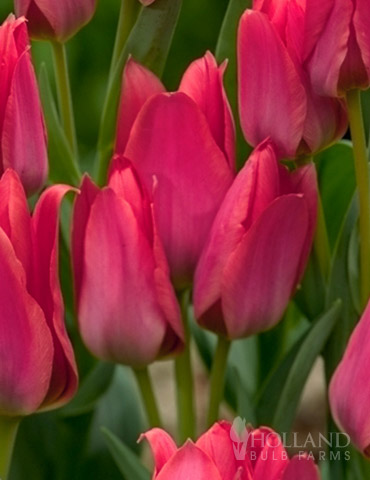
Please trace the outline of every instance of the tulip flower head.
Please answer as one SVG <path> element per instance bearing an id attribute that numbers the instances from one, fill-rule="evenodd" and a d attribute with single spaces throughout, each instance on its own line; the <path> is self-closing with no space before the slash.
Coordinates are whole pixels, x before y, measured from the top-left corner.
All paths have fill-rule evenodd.
<path id="1" fill-rule="evenodd" d="M 155 462 L 155 468 L 153 480 L 187 480 L 191 478 L 202 480 L 293 480 L 301 479 L 310 480 L 319 480 L 320 476 L 318 469 L 313 460 L 307 455 L 297 455 L 290 460 L 279 436 L 272 430 L 264 427 L 254 430 L 249 428 L 246 436 L 241 439 L 244 446 L 243 454 L 239 459 L 235 454 L 234 445 L 237 434 L 229 423 L 223 421 L 217 423 L 204 434 L 194 443 L 189 440 L 182 447 L 178 448 L 172 439 L 164 430 L 154 429 L 142 435 L 141 439 L 146 439 L 150 444 Z"/>
<path id="2" fill-rule="evenodd" d="M 49 188 L 42 194 L 31 217 L 29 213 L 25 194 L 19 176 L 11 169 L 5 171 L 0 181 L 0 278 L 2 283 L 0 297 L 0 416 L 24 416 L 35 412 L 59 407 L 69 401 L 77 390 L 78 376 L 72 347 L 65 330 L 63 304 L 58 275 L 58 213 L 61 200 L 70 187 L 58 185 Z"/>
<path id="3" fill-rule="evenodd" d="M 16 19 L 11 15 L 0 27 L 0 175 L 8 168 L 14 169 L 18 174 L 28 194 L 36 192 L 45 182 L 48 170 L 46 136 L 40 99 L 35 75 L 31 61 L 29 40 L 27 30 L 25 18 Z"/>
<path id="4" fill-rule="evenodd" d="M 169 264 L 173 282 L 178 289 L 191 285 L 195 268 L 209 229 L 226 192 L 233 180 L 235 168 L 235 137 L 233 120 L 222 82 L 224 66 L 218 67 L 213 56 L 208 52 L 204 57 L 192 63 L 185 73 L 178 91 L 174 93 L 166 93 L 160 81 L 150 72 L 130 59 L 124 72 L 120 111 L 117 132 L 116 153 L 123 153 L 135 166 L 147 189 L 152 195 L 155 218 Z M 152 188 L 153 176 L 156 180 L 156 188 Z"/>
<path id="5" fill-rule="evenodd" d="M 256 148 L 228 191 L 215 219 L 197 267 L 194 285 L 194 302 L 195 316 L 201 326 L 232 339 L 248 336 L 272 327 L 279 321 L 303 274 L 310 250 L 316 223 L 317 199 L 316 172 L 313 164 L 297 169 L 291 173 L 279 163 L 273 145 L 267 140 Z"/>
<path id="6" fill-rule="evenodd" d="M 306 0 L 308 7 L 308 17 L 307 21 L 310 25 L 315 26 L 315 43 L 311 51 L 307 48 L 306 57 L 312 83 L 317 92 L 324 95 L 334 96 L 343 95 L 347 91 L 353 89 L 367 89 L 370 85 L 370 12 L 368 0 L 328 0 L 319 4 L 313 0 Z"/>
<path id="7" fill-rule="evenodd" d="M 75 202 L 72 239 L 72 251 L 80 332 L 85 344 L 99 358 L 136 367 L 142 367 L 161 357 L 178 352 L 182 347 L 184 341 L 181 317 L 175 294 L 169 278 L 168 268 L 153 216 L 153 207 L 138 176 L 129 161 L 120 156 L 114 158 L 107 187 L 100 190 L 86 176 L 83 182 L 80 195 Z"/>
<path id="8" fill-rule="evenodd" d="M 62 42 L 66 41 L 91 20 L 96 8 L 97 0 L 14 0 L 15 10 L 17 16 L 23 16 L 28 19 L 31 36 L 38 39 L 47 39 Z"/>
<path id="9" fill-rule="evenodd" d="M 349 435 L 354 445 L 364 454 L 370 458 L 370 415 L 369 411 L 370 393 L 370 387 L 368 379 L 368 374 L 370 366 L 370 303 L 369 303 L 350 339 L 344 355 L 333 376 L 330 383 L 329 394 L 330 405 L 332 414 L 338 426 Z"/>
<path id="10" fill-rule="evenodd" d="M 295 158 L 302 155 L 309 156 L 333 143 L 342 137 L 347 127 L 347 116 L 342 102 L 337 99 L 321 97 L 313 90 L 304 58 L 304 53 L 309 47 L 300 36 L 305 30 L 310 40 L 314 35 L 307 23 L 306 14 L 309 10 L 309 0 L 305 8 L 305 2 L 294 0 L 290 2 L 258 0 L 254 2 L 254 10 L 246 10 L 241 19 L 238 32 L 239 108 L 242 128 L 245 138 L 252 146 L 256 146 L 269 136 L 277 147 L 280 157 Z"/>

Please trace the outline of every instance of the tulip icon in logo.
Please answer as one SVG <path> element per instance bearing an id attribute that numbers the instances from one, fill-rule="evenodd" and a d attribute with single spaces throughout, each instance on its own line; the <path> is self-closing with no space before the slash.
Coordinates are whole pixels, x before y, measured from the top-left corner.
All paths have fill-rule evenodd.
<path id="1" fill-rule="evenodd" d="M 233 448 L 236 460 L 245 460 L 249 432 L 246 426 L 246 420 L 240 417 L 236 417 L 233 422 L 232 426 L 230 430 L 230 437 L 233 443 Z"/>

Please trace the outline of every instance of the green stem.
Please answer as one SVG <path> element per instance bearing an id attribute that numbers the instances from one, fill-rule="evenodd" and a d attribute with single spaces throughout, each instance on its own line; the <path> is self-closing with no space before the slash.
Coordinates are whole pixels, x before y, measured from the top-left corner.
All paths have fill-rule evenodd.
<path id="1" fill-rule="evenodd" d="M 117 64 L 127 40 L 128 37 L 136 20 L 141 7 L 140 6 L 140 2 L 137 0 L 122 0 L 118 24 L 117 29 L 115 42 L 110 71 L 109 78 L 111 78 L 114 70 Z"/>
<path id="2" fill-rule="evenodd" d="M 0 480 L 6 480 L 9 472 L 13 451 L 16 437 L 20 420 L 19 418 L 7 417 L 0 417 Z"/>
<path id="3" fill-rule="evenodd" d="M 185 292 L 182 297 L 181 305 L 182 309 L 182 314 L 185 332 L 185 347 L 183 353 L 176 358 L 175 363 L 175 372 L 177 388 L 177 409 L 178 419 L 179 439 L 181 444 L 189 438 L 195 439 L 195 425 L 194 394 L 194 386 L 190 350 L 191 340 L 188 322 L 188 314 L 189 292 Z"/>
<path id="4" fill-rule="evenodd" d="M 317 222 L 314 240 L 314 250 L 316 254 L 321 273 L 325 281 L 327 281 L 329 276 L 331 263 L 331 255 L 330 246 L 327 229 L 324 211 L 321 196 L 319 191 L 318 194 L 318 201 Z"/>
<path id="5" fill-rule="evenodd" d="M 213 361 L 210 383 L 210 398 L 207 422 L 208 427 L 210 427 L 218 420 L 219 408 L 221 402 L 223 398 L 225 381 L 225 375 L 228 355 L 231 343 L 226 337 L 219 336 L 216 350 Z"/>
<path id="6" fill-rule="evenodd" d="M 140 369 L 134 369 L 134 373 L 139 387 L 142 399 L 145 409 L 149 423 L 151 428 L 156 427 L 161 427 L 162 422 L 160 416 L 149 373 L 148 368 L 144 368 Z"/>
<path id="7" fill-rule="evenodd" d="M 363 121 L 360 93 L 360 90 L 352 90 L 347 93 L 347 102 L 350 128 L 353 145 L 355 168 L 359 199 L 359 205 L 360 217 L 359 221 L 360 239 L 360 268 L 361 290 L 361 296 L 362 306 L 365 307 L 370 295 L 370 206 L 369 177 L 367 153 L 366 140 Z"/>
<path id="8" fill-rule="evenodd" d="M 54 63 L 57 88 L 59 107 L 63 128 L 75 158 L 77 158 L 77 144 L 76 133 L 73 110 L 73 106 L 70 86 L 67 61 L 66 52 L 64 44 L 57 42 L 52 42 Z"/>

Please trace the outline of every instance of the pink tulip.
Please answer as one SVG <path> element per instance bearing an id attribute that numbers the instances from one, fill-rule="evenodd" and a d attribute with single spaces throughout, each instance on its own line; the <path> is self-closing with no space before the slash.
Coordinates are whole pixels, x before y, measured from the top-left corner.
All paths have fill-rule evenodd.
<path id="1" fill-rule="evenodd" d="M 343 357 L 334 374 L 331 380 L 329 392 L 330 403 L 332 414 L 337 424 L 344 432 L 348 433 L 355 446 L 368 457 L 370 458 L 370 417 L 369 413 L 370 393 L 370 385 L 368 379 L 368 374 L 370 366 L 370 303 L 369 303 L 360 321 L 352 334 Z"/>
<path id="2" fill-rule="evenodd" d="M 28 194 L 35 193 L 44 183 L 47 176 L 47 156 L 46 137 L 41 106 L 38 89 L 29 51 L 30 48 L 25 19 L 23 18 L 17 20 L 11 15 L 0 27 L 0 175 L 8 168 L 13 168 L 18 174 Z"/>
<path id="3" fill-rule="evenodd" d="M 24 191 L 18 176 L 13 170 L 6 170 L 0 181 L 0 277 L 1 281 L 0 296 L 0 322 L 1 326 L 0 347 L 0 415 L 21 416 L 58 407 L 69 401 L 76 391 L 78 379 L 73 351 L 64 326 L 64 311 L 58 276 L 58 213 L 61 200 L 70 187 L 62 185 L 55 185 L 44 192 L 37 204 L 33 216 L 30 216 Z"/>
<path id="4" fill-rule="evenodd" d="M 370 12 L 368 0 L 329 0 L 321 3 L 313 0 L 306 0 L 307 4 L 308 20 L 309 25 L 315 26 L 315 41 L 311 48 L 306 48 L 305 57 L 314 87 L 318 93 L 331 96 L 343 95 L 346 91 L 357 88 L 366 89 L 370 87 Z"/>
<path id="5" fill-rule="evenodd" d="M 85 176 L 80 194 L 76 201 L 74 211 L 72 241 L 73 260 L 80 332 L 85 343 L 96 356 L 105 360 L 131 365 L 137 367 L 145 366 L 160 357 L 175 353 L 181 349 L 184 339 L 179 307 L 169 277 L 168 267 L 153 217 L 153 207 L 132 165 L 122 157 L 115 157 L 110 174 L 108 186 L 100 190 Z"/>
<path id="6" fill-rule="evenodd" d="M 234 439 L 239 436 L 228 422 L 221 422 L 216 424 L 198 439 L 196 444 L 189 440 L 179 449 L 172 439 L 165 431 L 158 429 L 151 430 L 141 437 L 149 442 L 154 456 L 155 466 L 153 480 L 186 480 L 190 479 L 207 480 L 320 480 L 319 471 L 311 457 L 301 454 L 294 457 L 290 460 L 279 436 L 271 430 L 265 427 L 255 430 L 249 429 L 245 431 L 246 435 L 242 440 L 242 455 L 236 455 Z"/>
<path id="7" fill-rule="evenodd" d="M 155 0 L 140 0 L 140 1 L 144 6 L 148 6 L 152 4 L 152 2 L 153 4 Z"/>
<path id="8" fill-rule="evenodd" d="M 315 93 L 310 83 L 304 60 L 304 51 L 310 46 L 303 43 L 306 38 L 299 35 L 307 29 L 307 36 L 312 39 L 315 35 L 305 16 L 305 2 L 296 0 L 289 2 L 279 2 L 275 0 L 257 0 L 254 4 L 254 10 L 246 10 L 240 21 L 238 37 L 239 89 L 239 107 L 242 127 L 246 140 L 254 147 L 270 135 L 281 156 L 292 158 L 302 155 L 310 155 L 326 147 L 343 136 L 347 127 L 347 117 L 342 103 L 338 99 L 324 98 Z"/>
<path id="9" fill-rule="evenodd" d="M 177 93 L 165 93 L 160 81 L 150 72 L 130 59 L 124 73 L 116 148 L 116 152 L 123 153 L 135 166 L 153 200 L 155 218 L 170 266 L 171 275 L 176 287 L 181 288 L 190 284 L 204 242 L 220 204 L 234 176 L 234 125 L 222 82 L 224 66 L 218 67 L 212 55 L 208 52 L 204 57 L 192 63 L 186 72 Z"/>
<path id="10" fill-rule="evenodd" d="M 312 164 L 289 173 L 286 168 L 279 164 L 272 144 L 267 140 L 257 147 L 229 190 L 220 208 L 201 256 L 196 272 L 194 286 L 194 301 L 195 315 L 200 325 L 230 338 L 239 338 L 265 330 L 275 325 L 281 317 L 303 273 L 312 243 L 316 220 L 317 196 L 316 173 Z"/>
<path id="11" fill-rule="evenodd" d="M 38 39 L 49 39 L 64 42 L 74 35 L 86 24 L 90 21 L 94 14 L 98 0 L 14 0 L 15 10 L 17 16 L 24 16 L 28 19 L 31 36 Z"/>

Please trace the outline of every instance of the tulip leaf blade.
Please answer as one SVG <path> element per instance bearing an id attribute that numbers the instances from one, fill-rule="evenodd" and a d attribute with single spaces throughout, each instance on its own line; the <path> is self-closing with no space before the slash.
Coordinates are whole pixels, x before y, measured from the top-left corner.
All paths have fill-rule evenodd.
<path id="1" fill-rule="evenodd" d="M 257 400 L 257 411 L 259 423 L 266 423 L 270 425 L 279 432 L 289 432 L 295 417 L 296 412 L 301 395 L 307 379 L 316 359 L 323 349 L 338 320 L 342 307 L 342 300 L 336 300 L 328 310 L 314 322 L 307 332 L 302 335 L 283 359 L 280 364 L 271 375 L 264 387 Z"/>
<path id="2" fill-rule="evenodd" d="M 113 150 L 114 144 L 123 69 L 128 57 L 132 55 L 134 59 L 147 67 L 160 76 L 163 72 L 182 6 L 182 0 L 158 0 L 150 6 L 143 8 L 130 34 L 110 79 L 102 115 L 98 140 L 99 162 L 99 168 L 98 179 L 99 183 L 104 183 L 109 161 Z"/>
<path id="3" fill-rule="evenodd" d="M 73 185 L 79 185 L 81 174 L 77 165 L 60 121 L 50 85 L 46 67 L 43 63 L 40 67 L 39 79 L 40 93 L 48 134 L 49 177 L 53 183 L 65 183 Z"/>
<path id="4" fill-rule="evenodd" d="M 278 431 L 286 432 L 290 431 L 304 386 L 316 359 L 324 347 L 329 337 L 335 326 L 342 308 L 342 304 L 341 300 L 336 300 L 328 311 L 321 316 L 312 326 L 302 344 L 292 365 L 285 383 L 280 395 L 278 404 L 274 414 L 273 425 Z"/>
<path id="5" fill-rule="evenodd" d="M 71 402 L 58 413 L 64 417 L 72 417 L 84 414 L 94 409 L 96 403 L 100 398 L 108 389 L 113 379 L 115 369 L 115 365 L 103 362 L 99 362 L 85 378 L 77 394 Z"/>
<path id="6" fill-rule="evenodd" d="M 150 480 L 150 473 L 141 463 L 139 458 L 115 435 L 108 429 L 103 427 L 101 430 L 109 450 L 114 459 L 116 464 L 120 471 L 127 480 Z"/>

